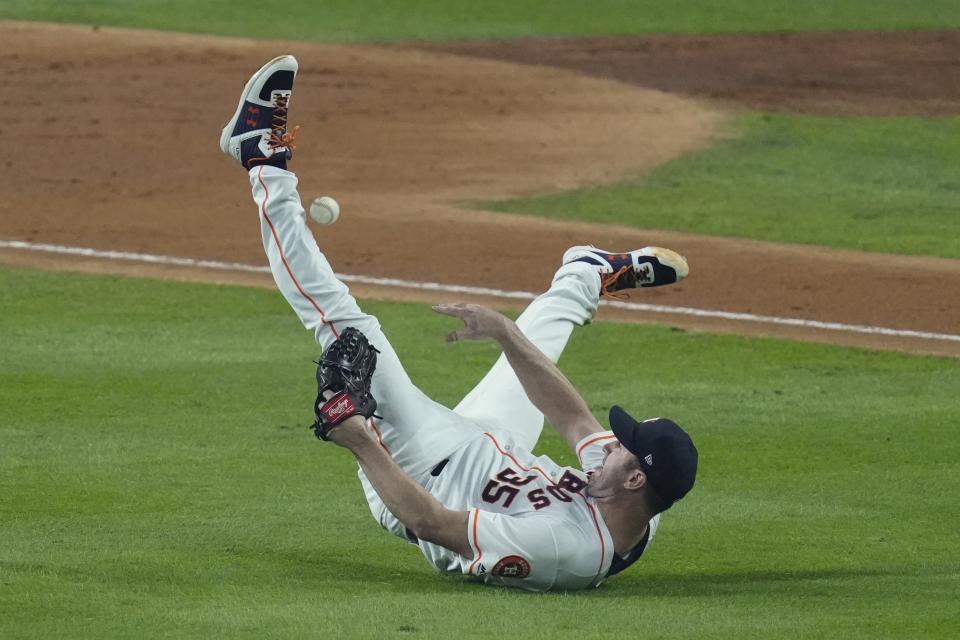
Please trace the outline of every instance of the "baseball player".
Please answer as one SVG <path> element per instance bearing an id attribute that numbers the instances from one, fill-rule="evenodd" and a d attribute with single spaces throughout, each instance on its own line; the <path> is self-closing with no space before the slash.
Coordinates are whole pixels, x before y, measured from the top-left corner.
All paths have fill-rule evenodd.
<path id="1" fill-rule="evenodd" d="M 673 421 L 661 417 L 638 422 L 617 405 L 609 412 L 611 430 L 605 430 L 555 364 L 575 327 L 585 324 L 596 311 L 600 296 L 629 288 L 670 284 L 688 275 L 685 259 L 670 250 L 650 247 L 618 255 L 586 246 L 568 249 L 549 289 L 530 304 L 516 322 L 480 305 L 436 304 L 434 311 L 461 319 L 465 325 L 447 340 L 493 339 L 504 351 L 485 378 L 452 410 L 433 401 L 412 383 L 375 317 L 364 313 L 332 270 L 307 226 L 295 175 L 287 170 L 297 130 L 287 130 L 287 114 L 298 63 L 288 54 L 268 62 L 246 84 L 235 113 L 221 133 L 221 150 L 241 163 L 248 172 L 260 219 L 263 243 L 277 285 L 306 328 L 313 332 L 324 353 L 318 372 L 317 435 L 351 451 L 359 465 L 359 474 L 372 514 L 384 529 L 419 546 L 426 559 L 441 572 L 470 574 L 488 583 L 538 591 L 594 587 L 639 559 L 656 533 L 661 513 L 693 488 L 698 454 L 689 436 Z M 581 468 L 565 467 L 532 452 L 547 418 L 578 456 Z M 339 361 L 348 380 L 339 391 L 330 381 Z"/>

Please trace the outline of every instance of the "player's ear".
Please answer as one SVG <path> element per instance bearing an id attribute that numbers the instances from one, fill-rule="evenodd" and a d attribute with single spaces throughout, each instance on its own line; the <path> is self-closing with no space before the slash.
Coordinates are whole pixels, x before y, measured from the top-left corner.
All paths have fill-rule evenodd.
<path id="1" fill-rule="evenodd" d="M 629 490 L 636 491 L 641 489 L 647 485 L 647 479 L 645 473 L 638 466 L 634 468 L 631 468 L 624 482 L 624 487 Z"/>

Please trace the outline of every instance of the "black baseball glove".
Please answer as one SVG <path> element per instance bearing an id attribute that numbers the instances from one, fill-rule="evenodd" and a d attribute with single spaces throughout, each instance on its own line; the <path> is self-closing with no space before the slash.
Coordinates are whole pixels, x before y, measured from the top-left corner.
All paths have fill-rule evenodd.
<path id="1" fill-rule="evenodd" d="M 318 395 L 314 405 L 317 421 L 312 427 L 317 437 L 329 441 L 328 434 L 331 429 L 353 415 L 360 414 L 367 418 L 373 417 L 377 403 L 370 390 L 372 376 L 376 367 L 378 350 L 371 345 L 364 334 L 354 327 L 348 327 L 322 354 L 317 371 Z M 328 400 L 324 399 L 326 390 L 335 394 Z"/>

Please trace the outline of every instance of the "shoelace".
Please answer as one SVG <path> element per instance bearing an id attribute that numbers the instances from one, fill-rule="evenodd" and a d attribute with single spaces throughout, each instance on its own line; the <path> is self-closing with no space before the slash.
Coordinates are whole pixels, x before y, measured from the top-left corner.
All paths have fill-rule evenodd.
<path id="1" fill-rule="evenodd" d="M 274 99 L 274 107 L 269 135 L 267 139 L 267 147 L 274 152 L 281 147 L 288 149 L 288 154 L 296 149 L 295 142 L 300 127 L 296 126 L 291 132 L 286 131 L 287 122 L 288 96 L 277 95 Z M 269 159 L 265 157 L 253 157 L 246 160 L 249 168 L 253 163 Z"/>
<path id="2" fill-rule="evenodd" d="M 610 290 L 610 287 L 616 285 L 621 275 L 633 267 L 625 265 L 616 272 L 605 277 L 601 276 L 601 296 L 614 300 L 625 300 L 629 298 L 626 294 L 616 293 Z"/>
<path id="3" fill-rule="evenodd" d="M 296 126 L 291 132 L 286 131 L 287 123 L 287 115 L 288 109 L 287 105 L 289 97 L 279 95 L 275 97 L 275 104 L 272 116 L 271 131 L 267 144 L 271 149 L 275 149 L 279 147 L 285 147 L 292 151 L 295 150 L 295 141 L 300 127 Z"/>

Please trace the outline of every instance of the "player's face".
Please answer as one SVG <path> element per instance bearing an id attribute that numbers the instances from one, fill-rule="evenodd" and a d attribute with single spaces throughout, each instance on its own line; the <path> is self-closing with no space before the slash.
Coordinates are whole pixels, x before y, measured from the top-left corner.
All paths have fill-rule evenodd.
<path id="1" fill-rule="evenodd" d="M 636 465 L 634 455 L 616 440 L 603 447 L 605 456 L 603 464 L 588 478 L 587 494 L 594 497 L 604 497 L 609 496 L 620 491 L 630 474 L 636 472 Z"/>

